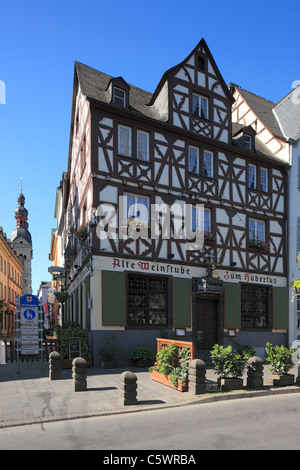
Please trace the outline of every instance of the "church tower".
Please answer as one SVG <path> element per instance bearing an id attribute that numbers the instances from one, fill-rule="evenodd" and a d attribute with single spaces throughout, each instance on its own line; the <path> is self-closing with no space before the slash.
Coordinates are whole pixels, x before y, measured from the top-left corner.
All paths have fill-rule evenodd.
<path id="1" fill-rule="evenodd" d="M 12 232 L 11 237 L 11 241 L 14 248 L 18 255 L 22 256 L 24 260 L 24 273 L 22 277 L 22 295 L 28 294 L 32 294 L 31 262 L 32 258 L 32 242 L 31 235 L 28 229 L 28 210 L 24 207 L 25 203 L 25 198 L 22 192 L 22 188 L 21 186 L 20 194 L 18 198 L 18 206 L 15 210 L 15 217 L 17 224 L 16 228 Z"/>

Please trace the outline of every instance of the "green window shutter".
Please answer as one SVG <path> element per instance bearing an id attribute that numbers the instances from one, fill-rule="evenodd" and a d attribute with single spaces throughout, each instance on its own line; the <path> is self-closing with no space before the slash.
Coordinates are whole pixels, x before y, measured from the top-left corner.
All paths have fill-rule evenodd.
<path id="1" fill-rule="evenodd" d="M 125 290 L 125 273 L 120 272 L 102 271 L 102 284 L 103 306 L 103 325 L 108 326 L 124 326 L 126 323 Z"/>
<path id="2" fill-rule="evenodd" d="M 224 321 L 224 326 L 226 329 L 235 328 L 241 328 L 241 285 L 238 283 L 225 283 L 225 305 L 224 312 L 225 316 Z"/>
<path id="3" fill-rule="evenodd" d="M 174 277 L 173 280 L 173 327 L 191 327 L 191 318 L 192 296 L 192 279 L 178 278 Z"/>
<path id="4" fill-rule="evenodd" d="M 289 296 L 287 287 L 273 287 L 273 329 L 288 329 L 288 312 Z"/>

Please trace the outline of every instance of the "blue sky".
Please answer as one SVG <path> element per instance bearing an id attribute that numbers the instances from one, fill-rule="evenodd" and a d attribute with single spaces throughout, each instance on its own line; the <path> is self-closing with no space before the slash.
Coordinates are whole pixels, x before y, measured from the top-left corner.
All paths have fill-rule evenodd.
<path id="1" fill-rule="evenodd" d="M 6 103 L 0 105 L 0 159 L 1 163 L 0 206 L 0 224 L 9 237 L 15 227 L 14 210 L 17 205 L 21 176 L 29 217 L 29 225 L 33 241 L 33 289 L 35 294 L 41 281 L 50 280 L 48 272 L 51 229 L 56 227 L 54 216 L 55 193 L 62 174 L 67 168 L 74 63 L 75 59 L 112 76 L 122 76 L 129 83 L 150 92 L 154 91 L 163 73 L 183 60 L 203 37 L 206 41 L 226 83 L 233 82 L 252 92 L 276 102 L 291 90 L 292 82 L 300 79 L 298 22 L 300 7 L 299 1 L 259 0 L 245 1 L 159 0 L 144 1 L 62 0 L 42 1 L 30 0 L 0 0 L 0 80 L 5 83 Z"/>

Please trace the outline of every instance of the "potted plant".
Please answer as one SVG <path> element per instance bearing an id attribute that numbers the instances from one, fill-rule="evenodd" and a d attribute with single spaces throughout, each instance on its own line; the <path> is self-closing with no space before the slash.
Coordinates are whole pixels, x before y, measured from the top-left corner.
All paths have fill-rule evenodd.
<path id="1" fill-rule="evenodd" d="M 246 358 L 247 360 L 256 355 L 256 351 L 254 347 L 246 345 L 242 346 L 237 349 L 238 354 L 239 354 Z"/>
<path id="2" fill-rule="evenodd" d="M 59 302 L 63 303 L 67 301 L 69 297 L 69 295 L 66 291 L 62 290 L 60 291 L 55 293 L 55 295 L 58 301 Z"/>
<path id="3" fill-rule="evenodd" d="M 72 362 L 74 358 L 79 356 L 83 358 L 87 361 L 87 365 L 90 366 L 92 365 L 91 355 L 90 350 L 88 338 L 88 330 L 80 328 L 80 326 L 74 323 L 64 325 L 64 329 L 61 329 L 57 335 L 58 338 L 59 350 L 62 360 L 62 367 L 66 369 L 68 368 L 72 368 Z"/>
<path id="4" fill-rule="evenodd" d="M 214 366 L 216 372 L 219 376 L 218 380 L 219 388 L 225 391 L 234 390 L 238 390 L 243 388 L 243 376 L 244 370 L 246 366 L 247 359 L 244 355 L 240 354 L 230 345 L 226 347 L 216 344 L 213 348 L 211 352 L 211 359 Z"/>
<path id="5" fill-rule="evenodd" d="M 116 347 L 115 342 L 116 344 L 117 339 L 112 335 L 107 338 L 105 347 L 101 347 L 99 348 L 99 352 L 102 356 L 101 367 L 105 369 L 115 368 L 115 357 L 116 353 L 120 350 Z"/>
<path id="6" fill-rule="evenodd" d="M 139 367 L 148 367 L 152 365 L 153 365 L 155 354 L 151 348 L 147 347 L 140 346 L 134 348 L 129 356 L 129 359 L 135 363 L 133 364 Z"/>
<path id="7" fill-rule="evenodd" d="M 151 379 L 157 381 L 180 391 L 188 391 L 188 368 L 191 358 L 189 347 L 179 348 L 175 343 L 171 343 L 159 350 L 156 356 L 156 361 L 153 367 L 149 368 Z"/>
<path id="8" fill-rule="evenodd" d="M 271 381 L 272 385 L 282 386 L 293 385 L 295 376 L 288 373 L 294 366 L 292 357 L 294 353 L 294 349 L 292 348 L 289 349 L 283 346 L 272 346 L 272 344 L 267 341 L 266 346 L 266 362 L 270 364 L 271 376 Z"/>
<path id="9" fill-rule="evenodd" d="M 80 226 L 76 233 L 77 237 L 80 239 L 84 239 L 86 237 L 87 233 L 87 226 L 88 225 L 84 224 Z"/>
<path id="10" fill-rule="evenodd" d="M 249 240 L 249 246 L 253 248 L 256 248 L 260 250 L 264 251 L 268 253 L 270 250 L 270 241 L 261 240 L 256 238 L 255 238 Z"/>
<path id="11" fill-rule="evenodd" d="M 290 287 L 294 289 L 294 295 L 292 299 L 292 301 L 294 301 L 294 297 L 298 295 L 300 295 L 300 280 L 295 280 L 297 281 L 294 281 L 290 283 Z"/>

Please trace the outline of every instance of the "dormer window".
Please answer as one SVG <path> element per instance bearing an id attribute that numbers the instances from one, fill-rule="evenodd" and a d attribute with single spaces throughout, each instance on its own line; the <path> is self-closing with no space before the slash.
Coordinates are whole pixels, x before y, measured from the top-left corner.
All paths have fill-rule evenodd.
<path id="1" fill-rule="evenodd" d="M 113 90 L 113 103 L 119 106 L 124 107 L 126 106 L 126 92 L 120 88 L 114 87 Z"/>
<path id="2" fill-rule="evenodd" d="M 244 134 L 243 137 L 243 148 L 250 150 L 252 150 L 252 136 L 248 135 L 249 134 Z"/>

